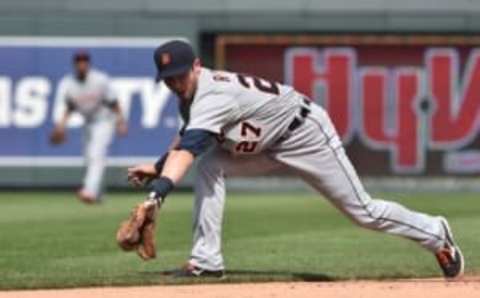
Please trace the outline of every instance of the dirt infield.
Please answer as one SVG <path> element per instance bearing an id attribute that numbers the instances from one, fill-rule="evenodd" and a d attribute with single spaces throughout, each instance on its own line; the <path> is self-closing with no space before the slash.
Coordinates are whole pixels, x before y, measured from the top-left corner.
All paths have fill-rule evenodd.
<path id="1" fill-rule="evenodd" d="M 132 287 L 114 288 L 110 287 L 104 288 L 94 288 L 78 289 L 22 291 L 0 292 L 0 298 L 54 298 L 58 297 L 67 298 L 78 298 L 82 297 L 97 298 L 132 298 L 157 297 L 180 298 L 192 297 L 199 298 L 254 298 L 258 297 L 267 298 L 273 298 L 280 297 L 284 298 L 317 297 L 328 298 L 332 297 L 345 298 L 370 298 L 374 297 L 391 298 L 421 298 L 425 297 L 446 298 L 458 297 L 467 298 L 475 298 L 480 297 L 480 279 L 470 279 L 454 282 L 447 282 L 438 279 L 398 281 L 380 281 L 318 282 L 265 283 L 249 284 L 221 284 L 199 285 L 171 286 Z"/>

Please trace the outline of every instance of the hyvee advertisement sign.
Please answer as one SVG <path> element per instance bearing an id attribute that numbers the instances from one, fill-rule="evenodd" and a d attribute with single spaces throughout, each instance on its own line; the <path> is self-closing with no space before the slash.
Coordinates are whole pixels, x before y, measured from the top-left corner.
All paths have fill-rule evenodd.
<path id="1" fill-rule="evenodd" d="M 432 175 L 455 174 L 474 174 L 480 171 L 480 145 L 478 134 L 480 127 L 480 49 L 474 46 L 480 43 L 478 38 L 438 36 L 327 36 L 222 36 L 217 39 L 216 50 L 216 59 L 218 66 L 235 71 L 251 73 L 291 85 L 327 109 L 354 162 L 362 174 L 376 175 L 395 174 L 427 174 Z"/>

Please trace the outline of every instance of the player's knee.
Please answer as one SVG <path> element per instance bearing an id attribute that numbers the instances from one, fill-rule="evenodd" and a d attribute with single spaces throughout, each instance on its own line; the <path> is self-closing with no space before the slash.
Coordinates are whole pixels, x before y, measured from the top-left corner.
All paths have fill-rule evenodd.
<path id="1" fill-rule="evenodd" d="M 345 215 L 355 224 L 361 227 L 368 228 L 372 227 L 375 223 L 376 220 L 371 211 L 370 208 L 369 204 L 353 204 L 355 205 L 351 205 L 346 208 L 342 208 Z"/>
<path id="2" fill-rule="evenodd" d="M 369 214 L 362 214 L 362 215 L 354 217 L 353 219 L 354 223 L 361 227 L 368 229 L 376 229 L 380 223 L 380 220 L 377 218 L 373 217 L 373 215 Z"/>
<path id="3" fill-rule="evenodd" d="M 382 215 L 381 208 L 377 203 L 380 203 L 375 200 L 371 200 L 366 204 L 361 206 L 352 214 L 349 215 L 355 223 L 360 226 L 369 229 L 375 230 L 380 228 L 385 222 Z"/>

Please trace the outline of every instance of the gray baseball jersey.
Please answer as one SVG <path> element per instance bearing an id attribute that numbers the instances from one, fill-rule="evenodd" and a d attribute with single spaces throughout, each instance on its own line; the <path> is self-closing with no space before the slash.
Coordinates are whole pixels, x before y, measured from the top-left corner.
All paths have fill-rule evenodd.
<path id="1" fill-rule="evenodd" d="M 206 68 L 202 68 L 196 93 L 190 108 L 190 113 L 186 129 L 204 129 L 218 134 L 222 147 L 235 155 L 256 154 L 262 151 L 285 133 L 289 124 L 297 114 L 298 107 L 301 103 L 294 89 L 290 87 L 258 78 L 224 71 L 212 71 Z"/>
<path id="2" fill-rule="evenodd" d="M 109 78 L 107 74 L 101 71 L 94 69 L 90 69 L 84 81 L 80 81 L 72 74 L 67 75 L 62 83 L 64 85 L 65 91 L 64 95 L 66 103 L 73 106 L 77 112 L 81 114 L 87 122 L 104 119 L 111 119 L 113 116 L 112 110 L 108 108 L 108 105 L 116 101 L 116 97 L 110 85 Z"/>
<path id="3" fill-rule="evenodd" d="M 225 268 L 221 249 L 221 229 L 226 192 L 225 187 L 225 177 L 264 174 L 274 170 L 279 170 L 297 174 L 328 200 L 346 216 L 359 225 L 363 227 L 401 236 L 415 241 L 433 253 L 444 245 L 446 234 L 440 218 L 410 210 L 397 203 L 371 198 L 363 186 L 347 156 L 336 131 L 326 111 L 318 105 L 304 101 L 304 96 L 296 92 L 292 88 L 260 79 L 227 72 L 215 72 L 202 68 L 198 88 L 188 113 L 184 107 L 182 113 L 187 122 L 187 129 L 205 129 L 219 134 L 224 133 L 224 141 L 220 146 L 216 146 L 202 156 L 197 166 L 197 176 L 195 181 L 194 232 L 193 246 L 189 263 L 208 270 L 217 270 Z M 299 116 L 303 121 L 292 126 Z"/>

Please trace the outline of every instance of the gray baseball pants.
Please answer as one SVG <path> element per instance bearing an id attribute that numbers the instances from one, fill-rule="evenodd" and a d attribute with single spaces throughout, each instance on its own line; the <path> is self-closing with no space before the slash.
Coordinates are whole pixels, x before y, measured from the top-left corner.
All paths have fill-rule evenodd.
<path id="1" fill-rule="evenodd" d="M 215 147 L 201 158 L 197 166 L 197 174 L 195 188 L 195 199 L 193 219 L 193 246 L 190 259 L 190 263 L 208 270 L 217 270 L 224 269 L 224 262 L 221 249 L 221 232 L 225 198 L 225 176 L 248 176 L 265 174 L 273 170 L 284 169 L 296 174 L 316 190 L 346 216 L 359 226 L 400 236 L 413 240 L 432 252 L 438 251 L 444 243 L 445 234 L 439 218 L 410 210 L 397 203 L 371 198 L 364 188 L 354 168 L 348 158 L 328 114 L 319 106 L 312 104 L 310 113 L 303 124 L 291 133 L 289 137 L 273 146 L 265 153 L 252 156 L 234 157 L 222 149 Z"/>
<path id="2" fill-rule="evenodd" d="M 83 182 L 83 190 L 93 196 L 99 198 L 102 193 L 102 186 L 108 150 L 110 144 L 111 144 L 115 130 L 115 126 L 114 121 L 106 120 L 97 120 L 97 121 L 86 124 L 84 128 L 84 153 L 86 170 Z"/>

